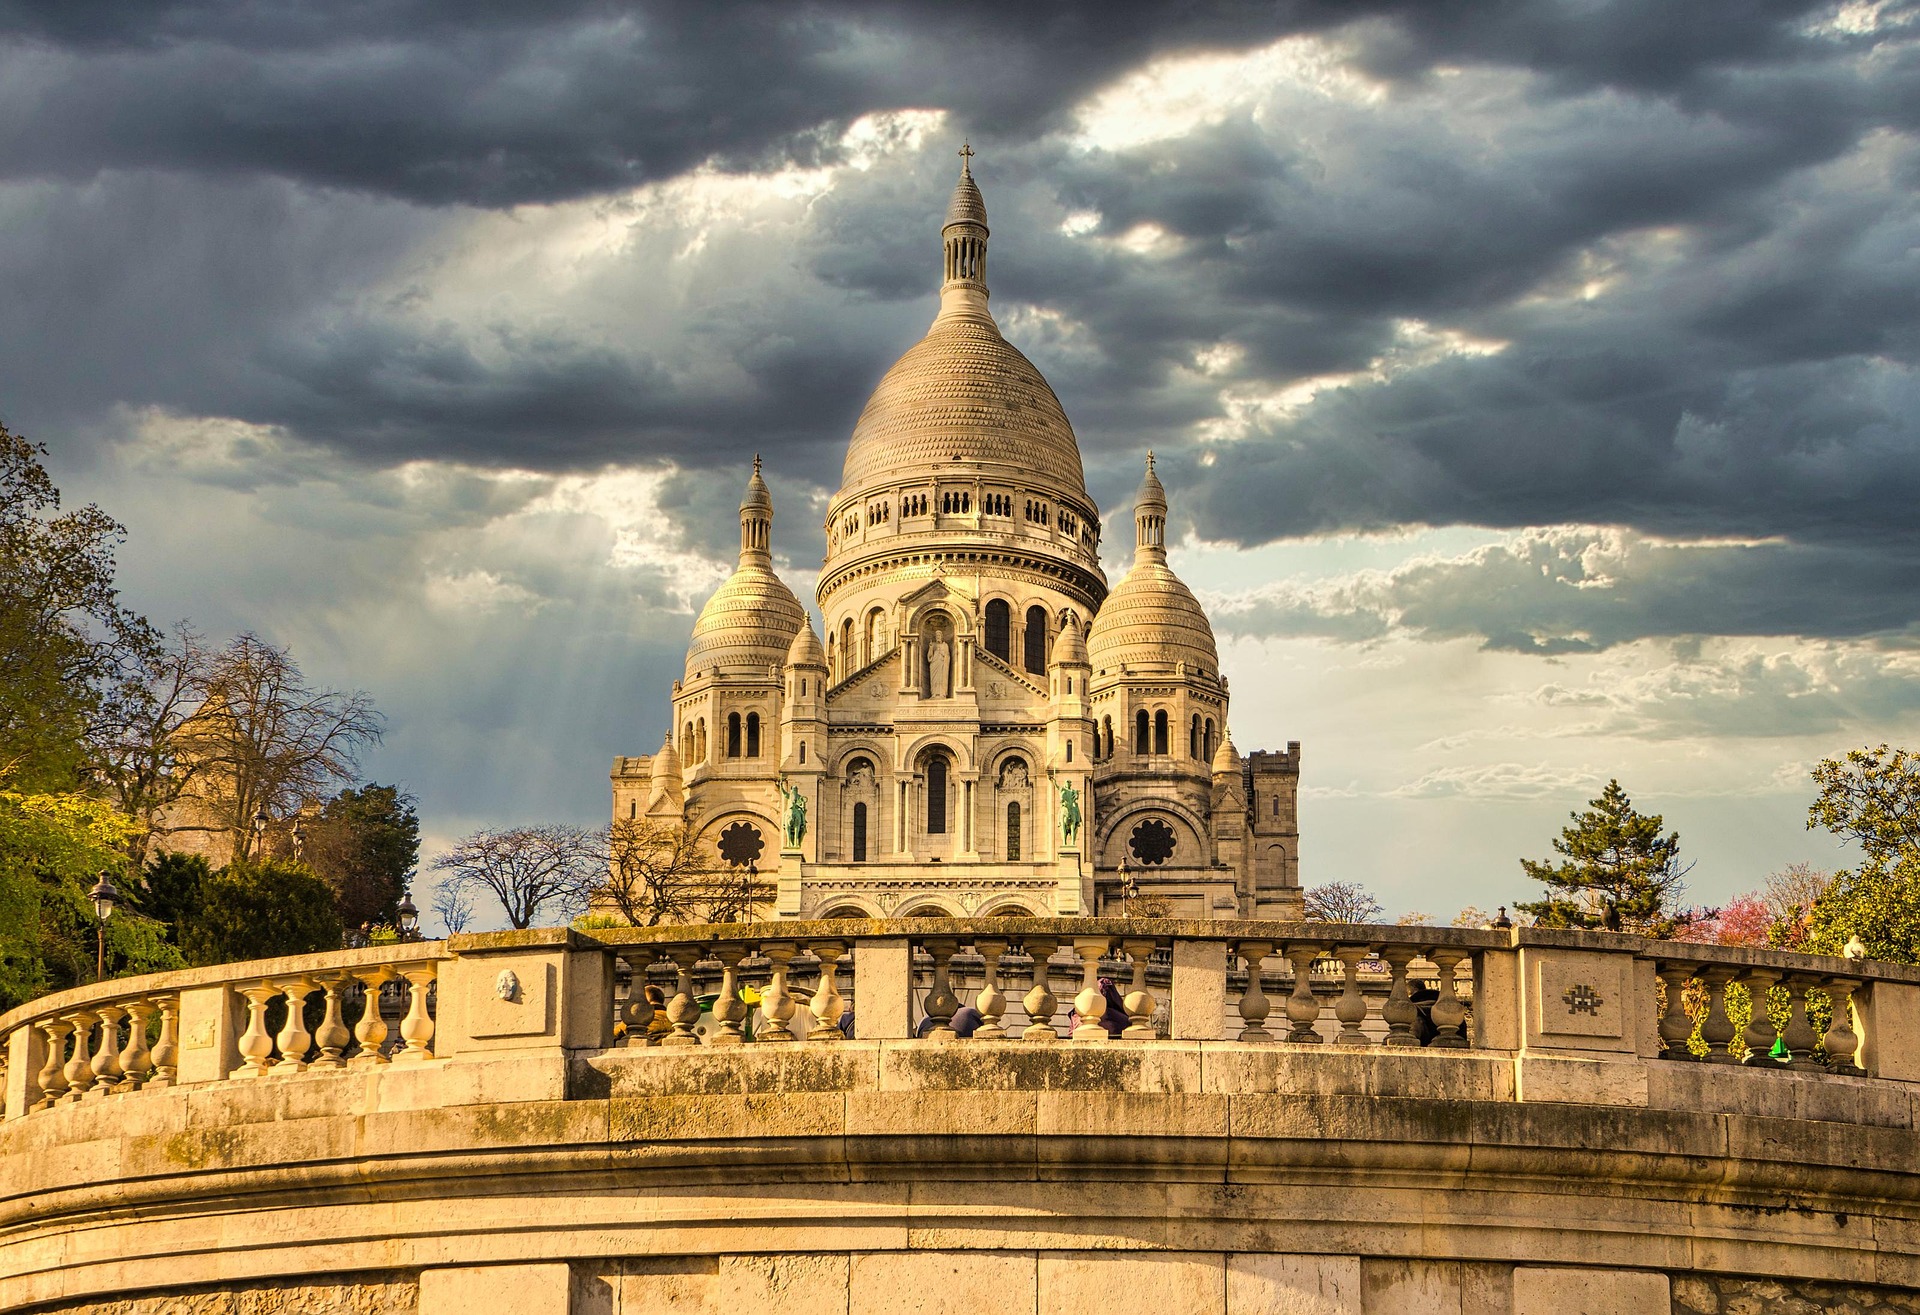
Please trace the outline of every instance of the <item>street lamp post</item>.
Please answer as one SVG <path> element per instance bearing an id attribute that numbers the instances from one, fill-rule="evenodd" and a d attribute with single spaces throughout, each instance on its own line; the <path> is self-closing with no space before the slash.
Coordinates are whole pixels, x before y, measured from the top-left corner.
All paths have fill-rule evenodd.
<path id="1" fill-rule="evenodd" d="M 120 895 L 110 878 L 110 874 L 103 869 L 96 884 L 88 894 L 97 916 L 96 931 L 97 949 L 96 980 L 104 980 L 104 935 L 106 925 L 120 899 Z"/>
<path id="2" fill-rule="evenodd" d="M 263 850 L 266 834 L 273 818 L 263 802 L 258 808 L 252 820 L 253 846 L 252 857 L 258 858 Z"/>
<path id="3" fill-rule="evenodd" d="M 416 939 L 416 930 L 418 922 L 418 912 L 410 897 L 410 892 L 403 891 L 403 896 L 396 910 L 400 940 L 409 941 Z"/>

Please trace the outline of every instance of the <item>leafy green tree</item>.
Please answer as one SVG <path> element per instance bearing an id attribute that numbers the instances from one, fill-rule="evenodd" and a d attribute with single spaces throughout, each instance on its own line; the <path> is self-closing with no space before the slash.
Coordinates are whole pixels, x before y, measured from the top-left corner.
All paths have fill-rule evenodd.
<path id="1" fill-rule="evenodd" d="M 1776 941 L 1798 932 L 1793 947 L 1816 953 L 1838 954 L 1849 938 L 1857 935 L 1872 958 L 1904 963 L 1920 963 L 1920 756 L 1882 744 L 1821 761 L 1811 774 L 1820 791 L 1809 810 L 1808 829 L 1823 828 L 1860 846 L 1864 860 L 1857 870 L 1837 872 L 1819 891 L 1801 927 L 1778 926 Z"/>
<path id="2" fill-rule="evenodd" d="M 199 920 L 204 896 L 204 886 L 212 878 L 212 871 L 204 856 L 169 852 L 158 855 L 146 865 L 141 881 L 127 892 L 131 903 L 140 912 L 167 928 L 167 940 L 177 947 L 181 945 L 186 929 Z"/>
<path id="3" fill-rule="evenodd" d="M 76 789 L 88 774 L 92 745 L 144 695 L 143 669 L 159 638 L 144 620 L 120 605 L 115 584 L 115 553 L 125 530 L 95 505 L 61 513 L 59 492 L 41 462 L 45 449 L 0 427 L 0 781 L 15 789 L 53 794 Z"/>
<path id="4" fill-rule="evenodd" d="M 1693 918 L 1681 909 L 1685 875 L 1691 866 L 1680 864 L 1678 832 L 1663 835 L 1664 817 L 1639 813 L 1617 780 L 1610 780 L 1602 795 L 1590 802 L 1589 810 L 1570 814 L 1572 822 L 1552 844 L 1561 861 L 1521 861 L 1524 872 L 1547 887 L 1545 900 L 1516 903 L 1517 910 L 1534 915 L 1537 926 L 1632 933 L 1667 938 Z"/>
<path id="5" fill-rule="evenodd" d="M 258 862 L 240 860 L 217 872 L 201 884 L 201 905 L 197 919 L 184 930 L 183 947 L 188 964 L 199 966 L 336 949 L 342 945 L 342 927 L 329 887 L 302 863 L 276 858 Z"/>
<path id="6" fill-rule="evenodd" d="M 102 801 L 78 794 L 31 794 L 0 790 L 0 1008 L 95 979 L 96 916 L 87 894 L 103 871 L 114 876 L 117 886 L 133 824 Z M 118 913 L 107 923 L 107 967 L 110 975 L 158 971 L 181 965 L 180 957 L 165 941 L 163 927 L 133 908 Z"/>
<path id="7" fill-rule="evenodd" d="M 347 788 L 327 801 L 312 820 L 303 822 L 303 855 L 310 867 L 331 888 L 340 920 L 347 928 L 396 924 L 398 904 L 414 878 L 419 852 L 419 824 L 412 797 L 394 786 L 371 784 L 357 789 Z"/>

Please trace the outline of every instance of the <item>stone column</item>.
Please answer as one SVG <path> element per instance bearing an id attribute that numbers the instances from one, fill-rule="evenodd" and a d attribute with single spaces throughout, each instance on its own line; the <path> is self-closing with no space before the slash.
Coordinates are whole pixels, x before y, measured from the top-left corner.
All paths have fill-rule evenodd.
<path id="1" fill-rule="evenodd" d="M 909 1001 L 911 986 L 911 957 L 907 940 L 903 937 L 857 941 L 854 952 L 855 1028 L 857 1038 L 899 1039 L 910 1036 Z"/>

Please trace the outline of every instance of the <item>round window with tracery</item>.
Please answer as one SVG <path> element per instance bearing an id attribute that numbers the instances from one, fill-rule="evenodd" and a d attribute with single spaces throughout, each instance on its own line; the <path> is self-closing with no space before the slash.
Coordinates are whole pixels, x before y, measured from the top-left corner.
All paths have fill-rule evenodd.
<path id="1" fill-rule="evenodd" d="M 721 858 L 731 867 L 744 867 L 757 862 L 764 850 L 764 841 L 758 829 L 747 822 L 735 822 L 724 829 L 720 834 L 717 847 Z"/>
<path id="2" fill-rule="evenodd" d="M 1150 866 L 1163 864 L 1173 855 L 1175 848 L 1175 836 L 1171 826 L 1157 819 L 1148 819 L 1135 827 L 1131 834 L 1129 847 L 1134 856 L 1142 863 Z"/>

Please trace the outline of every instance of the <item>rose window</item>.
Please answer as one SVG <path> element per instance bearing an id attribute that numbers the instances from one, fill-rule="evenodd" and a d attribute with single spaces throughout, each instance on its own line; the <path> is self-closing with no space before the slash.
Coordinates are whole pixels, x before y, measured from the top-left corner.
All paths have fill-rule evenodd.
<path id="1" fill-rule="evenodd" d="M 757 827 L 745 822 L 735 822 L 724 829 L 719 835 L 718 850 L 721 857 L 730 867 L 743 867 L 756 863 L 764 850 L 764 841 Z"/>
<path id="2" fill-rule="evenodd" d="M 1129 848 L 1136 859 L 1142 863 L 1151 866 L 1163 864 L 1173 855 L 1175 848 L 1175 836 L 1171 826 L 1157 819 L 1149 819 L 1136 826 L 1131 833 Z"/>

